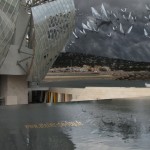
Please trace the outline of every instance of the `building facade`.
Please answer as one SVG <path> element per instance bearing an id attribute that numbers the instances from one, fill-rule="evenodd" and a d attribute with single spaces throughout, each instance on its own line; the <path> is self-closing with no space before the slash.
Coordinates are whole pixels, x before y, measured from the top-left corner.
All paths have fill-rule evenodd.
<path id="1" fill-rule="evenodd" d="M 27 95 L 28 80 L 30 82 L 39 82 L 43 79 L 55 60 L 66 44 L 69 37 L 74 27 L 75 13 L 75 8 L 73 0 L 0 0 L 0 80 L 1 84 L 0 89 L 0 97 L 4 97 L 6 101 L 10 101 L 6 97 L 10 96 L 10 99 L 16 99 L 17 103 L 18 103 L 17 93 L 24 93 Z M 25 85 L 23 91 L 17 92 L 19 85 Z M 15 92 L 12 90 L 15 89 Z M 21 99 L 21 95 L 19 98 Z"/>

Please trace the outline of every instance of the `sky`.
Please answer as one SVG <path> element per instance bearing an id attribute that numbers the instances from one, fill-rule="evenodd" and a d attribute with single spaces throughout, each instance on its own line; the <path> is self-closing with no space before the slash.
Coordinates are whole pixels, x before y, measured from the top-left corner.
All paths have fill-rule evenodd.
<path id="1" fill-rule="evenodd" d="M 129 34 L 125 36 L 118 31 L 119 32 L 114 32 L 112 29 L 112 25 L 108 26 L 105 25 L 101 27 L 99 32 L 95 32 L 87 31 L 87 36 L 83 36 L 79 34 L 78 33 L 79 39 L 76 39 L 72 36 L 70 41 L 72 42 L 73 40 L 73 45 L 69 43 L 66 49 L 66 51 L 73 52 L 81 52 L 87 54 L 92 54 L 98 56 L 102 56 L 111 58 L 115 58 L 128 60 L 150 62 L 150 38 L 144 36 L 144 28 L 146 29 L 149 34 L 150 34 L 150 22 L 147 27 L 145 24 L 149 22 L 143 17 L 150 15 L 150 11 L 148 12 L 145 7 L 146 4 L 150 6 L 150 0 L 75 0 L 75 5 L 77 10 L 76 17 L 76 23 L 75 27 L 78 31 L 78 29 L 82 30 L 82 25 L 80 24 L 87 22 L 88 18 L 92 16 L 91 7 L 94 7 L 99 13 L 102 2 L 107 10 L 111 11 L 111 10 L 116 13 L 120 13 L 120 9 L 123 8 L 127 8 L 126 16 L 132 11 L 132 15 L 137 17 L 137 21 L 133 24 L 133 28 L 130 34 Z M 132 24 L 129 22 L 122 19 L 118 23 L 118 24 L 122 23 L 123 28 L 126 32 Z M 112 34 L 111 38 L 110 38 L 106 35 L 110 33 Z"/>

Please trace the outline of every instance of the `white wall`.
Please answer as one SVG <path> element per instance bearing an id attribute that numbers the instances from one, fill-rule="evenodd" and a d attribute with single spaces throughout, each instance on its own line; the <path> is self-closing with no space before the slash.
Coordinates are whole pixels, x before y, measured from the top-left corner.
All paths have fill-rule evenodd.
<path id="1" fill-rule="evenodd" d="M 28 85 L 26 80 L 26 76 L 16 76 L 10 75 L 8 76 L 1 76 L 1 84 L 2 82 L 1 86 L 1 90 L 0 88 L 1 93 L 1 97 L 4 97 L 5 99 L 5 104 L 7 105 L 24 104 L 28 104 Z"/>

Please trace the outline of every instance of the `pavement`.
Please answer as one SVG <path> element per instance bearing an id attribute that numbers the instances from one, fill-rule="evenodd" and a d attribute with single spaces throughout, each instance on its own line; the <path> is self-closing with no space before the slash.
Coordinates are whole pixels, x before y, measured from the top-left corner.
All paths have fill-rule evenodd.
<path id="1" fill-rule="evenodd" d="M 130 150 L 134 149 L 139 150 L 149 150 L 150 144 L 149 140 L 150 138 L 150 101 L 146 101 L 142 99 L 133 101 L 123 100 L 119 100 L 91 101 L 67 103 L 51 104 L 38 104 L 6 106 L 0 106 L 0 149 L 3 150 L 75 150 L 73 149 L 80 150 L 99 150 L 97 149 L 106 150 Z"/>

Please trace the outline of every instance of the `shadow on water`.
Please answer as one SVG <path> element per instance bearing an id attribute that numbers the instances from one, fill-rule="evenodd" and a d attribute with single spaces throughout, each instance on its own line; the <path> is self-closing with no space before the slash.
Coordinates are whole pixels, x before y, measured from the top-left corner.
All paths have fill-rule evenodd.
<path id="1" fill-rule="evenodd" d="M 68 120 L 68 119 L 69 118 L 60 116 L 57 106 L 53 105 L 39 104 L 33 104 L 35 105 L 5 106 L 0 107 L 0 119 L 1 117 L 0 124 L 0 150 L 62 150 L 60 149 L 69 150 L 74 150 L 75 146 L 72 141 L 70 136 L 63 132 L 61 127 L 48 127 L 48 128 L 43 126 L 42 128 L 38 127 L 37 129 L 37 125 L 49 123 L 55 123 L 65 121 L 65 119 Z M 32 127 L 27 129 L 26 125 L 32 125 Z"/>
<path id="2" fill-rule="evenodd" d="M 27 130 L 21 129 L 9 130 L 5 128 L 2 129 L 4 130 L 0 130 L 0 149 L 7 150 L 61 150 L 62 148 L 65 150 L 74 150 L 75 148 L 75 146 L 72 141 L 70 137 L 66 134 L 59 130 L 49 129 L 25 129 Z"/>

